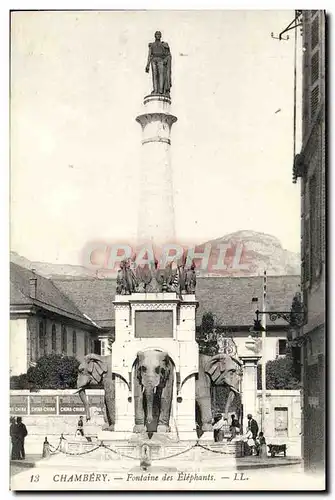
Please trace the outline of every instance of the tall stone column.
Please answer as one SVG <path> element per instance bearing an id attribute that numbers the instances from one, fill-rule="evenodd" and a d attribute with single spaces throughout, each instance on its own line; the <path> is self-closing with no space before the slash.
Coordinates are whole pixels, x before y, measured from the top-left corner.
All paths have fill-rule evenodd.
<path id="1" fill-rule="evenodd" d="M 243 429 L 244 433 L 248 425 L 247 414 L 251 413 L 254 419 L 257 420 L 257 366 L 260 356 L 254 355 L 248 355 L 240 356 L 240 359 L 243 363 L 242 396 L 243 412 Z"/>
<path id="2" fill-rule="evenodd" d="M 136 121 L 142 125 L 142 150 L 140 184 L 140 191 L 138 229 L 138 243 L 150 243 L 157 246 L 170 242 L 174 242 L 175 230 L 173 187 L 171 164 L 170 160 L 171 132 L 172 125 L 178 119 L 170 113 L 171 98 L 161 95 L 150 95 L 144 98 L 144 113 L 137 116 Z"/>

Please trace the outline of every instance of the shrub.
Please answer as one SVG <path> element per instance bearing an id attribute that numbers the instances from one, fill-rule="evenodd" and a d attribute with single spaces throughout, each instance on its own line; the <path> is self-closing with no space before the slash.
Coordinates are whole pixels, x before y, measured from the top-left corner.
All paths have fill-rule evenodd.
<path id="1" fill-rule="evenodd" d="M 58 354 L 50 354 L 42 357 L 37 361 L 36 366 L 29 368 L 26 374 L 23 374 L 19 376 L 12 376 L 10 380 L 10 389 L 27 389 L 31 390 L 42 389 L 69 389 L 76 388 L 76 382 L 78 373 L 79 361 L 74 357 L 66 356 Z"/>
<path id="2" fill-rule="evenodd" d="M 300 389 L 301 383 L 296 372 L 293 357 L 289 354 L 284 357 L 269 361 L 266 364 L 266 388 L 270 390 L 275 389 L 289 390 L 290 389 Z M 262 389 L 261 372 L 261 366 L 260 363 L 257 367 L 257 383 L 258 389 Z"/>

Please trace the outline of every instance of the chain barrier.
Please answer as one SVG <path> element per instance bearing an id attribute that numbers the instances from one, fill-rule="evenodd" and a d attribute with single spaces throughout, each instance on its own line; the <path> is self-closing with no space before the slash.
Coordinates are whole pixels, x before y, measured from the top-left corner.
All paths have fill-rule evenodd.
<path id="1" fill-rule="evenodd" d="M 70 452 L 61 450 L 61 442 L 67 439 L 61 436 L 57 447 L 55 447 L 49 443 L 50 448 L 54 449 L 49 451 L 53 455 L 59 452 L 65 455 L 70 456 L 80 456 L 88 454 L 94 452 L 100 448 L 104 448 L 121 457 L 129 459 L 138 461 L 141 457 L 136 457 L 125 454 L 106 445 L 102 442 L 98 445 L 92 449 L 81 452 L 72 453 Z M 188 452 L 197 447 L 204 449 L 213 453 L 225 455 L 230 455 L 231 453 L 223 451 L 218 450 L 214 450 L 201 444 L 198 440 L 196 443 L 188 448 L 174 454 L 167 456 L 152 458 L 151 461 L 165 460 L 173 458 L 179 456 Z"/>
<path id="2" fill-rule="evenodd" d="M 62 442 L 62 438 L 61 436 L 58 444 L 57 447 L 55 447 L 50 443 L 49 442 L 50 453 L 52 454 L 56 454 L 56 452 L 60 450 L 61 442 Z"/>
<path id="3" fill-rule="evenodd" d="M 197 445 L 198 447 L 199 445 L 199 447 L 212 452 L 215 453 L 227 455 L 231 455 L 232 454 L 228 452 L 224 452 L 219 450 L 213 450 L 200 444 L 199 442 Z"/>

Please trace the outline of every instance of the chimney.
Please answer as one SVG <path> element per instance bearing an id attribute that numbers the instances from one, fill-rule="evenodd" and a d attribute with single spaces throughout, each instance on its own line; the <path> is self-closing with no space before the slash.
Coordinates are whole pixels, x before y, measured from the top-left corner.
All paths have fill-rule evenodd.
<path id="1" fill-rule="evenodd" d="M 30 278 L 29 283 L 29 293 L 31 298 L 36 299 L 37 289 L 37 277 L 35 273 L 35 269 L 32 269 L 33 277 Z"/>

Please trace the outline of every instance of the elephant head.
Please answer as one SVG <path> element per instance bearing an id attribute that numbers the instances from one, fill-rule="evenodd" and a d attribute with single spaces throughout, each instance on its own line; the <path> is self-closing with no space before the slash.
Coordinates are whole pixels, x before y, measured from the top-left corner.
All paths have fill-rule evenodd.
<path id="1" fill-rule="evenodd" d="M 146 398 L 146 420 L 147 424 L 151 423 L 153 419 L 153 412 L 154 396 L 157 390 L 161 391 L 165 387 L 166 383 L 170 376 L 171 366 L 170 358 L 167 353 L 156 350 L 151 350 L 143 352 L 138 352 L 136 363 L 136 376 L 140 384 L 142 391 Z"/>
<path id="2" fill-rule="evenodd" d="M 219 354 L 210 358 L 205 366 L 204 370 L 209 376 L 211 380 L 214 385 L 226 385 L 230 387 L 234 392 L 239 392 L 240 381 L 242 374 L 241 367 L 241 363 L 234 358 L 229 355 L 225 354 Z"/>
<path id="3" fill-rule="evenodd" d="M 103 380 L 104 375 L 108 372 L 108 368 L 107 364 L 99 355 L 93 354 L 89 354 L 85 356 L 84 361 L 80 365 L 78 369 L 77 385 L 78 391 L 79 396 L 84 405 L 86 414 L 86 419 L 89 420 L 90 418 L 90 412 L 87 397 L 85 392 L 85 388 L 100 384 Z"/>

